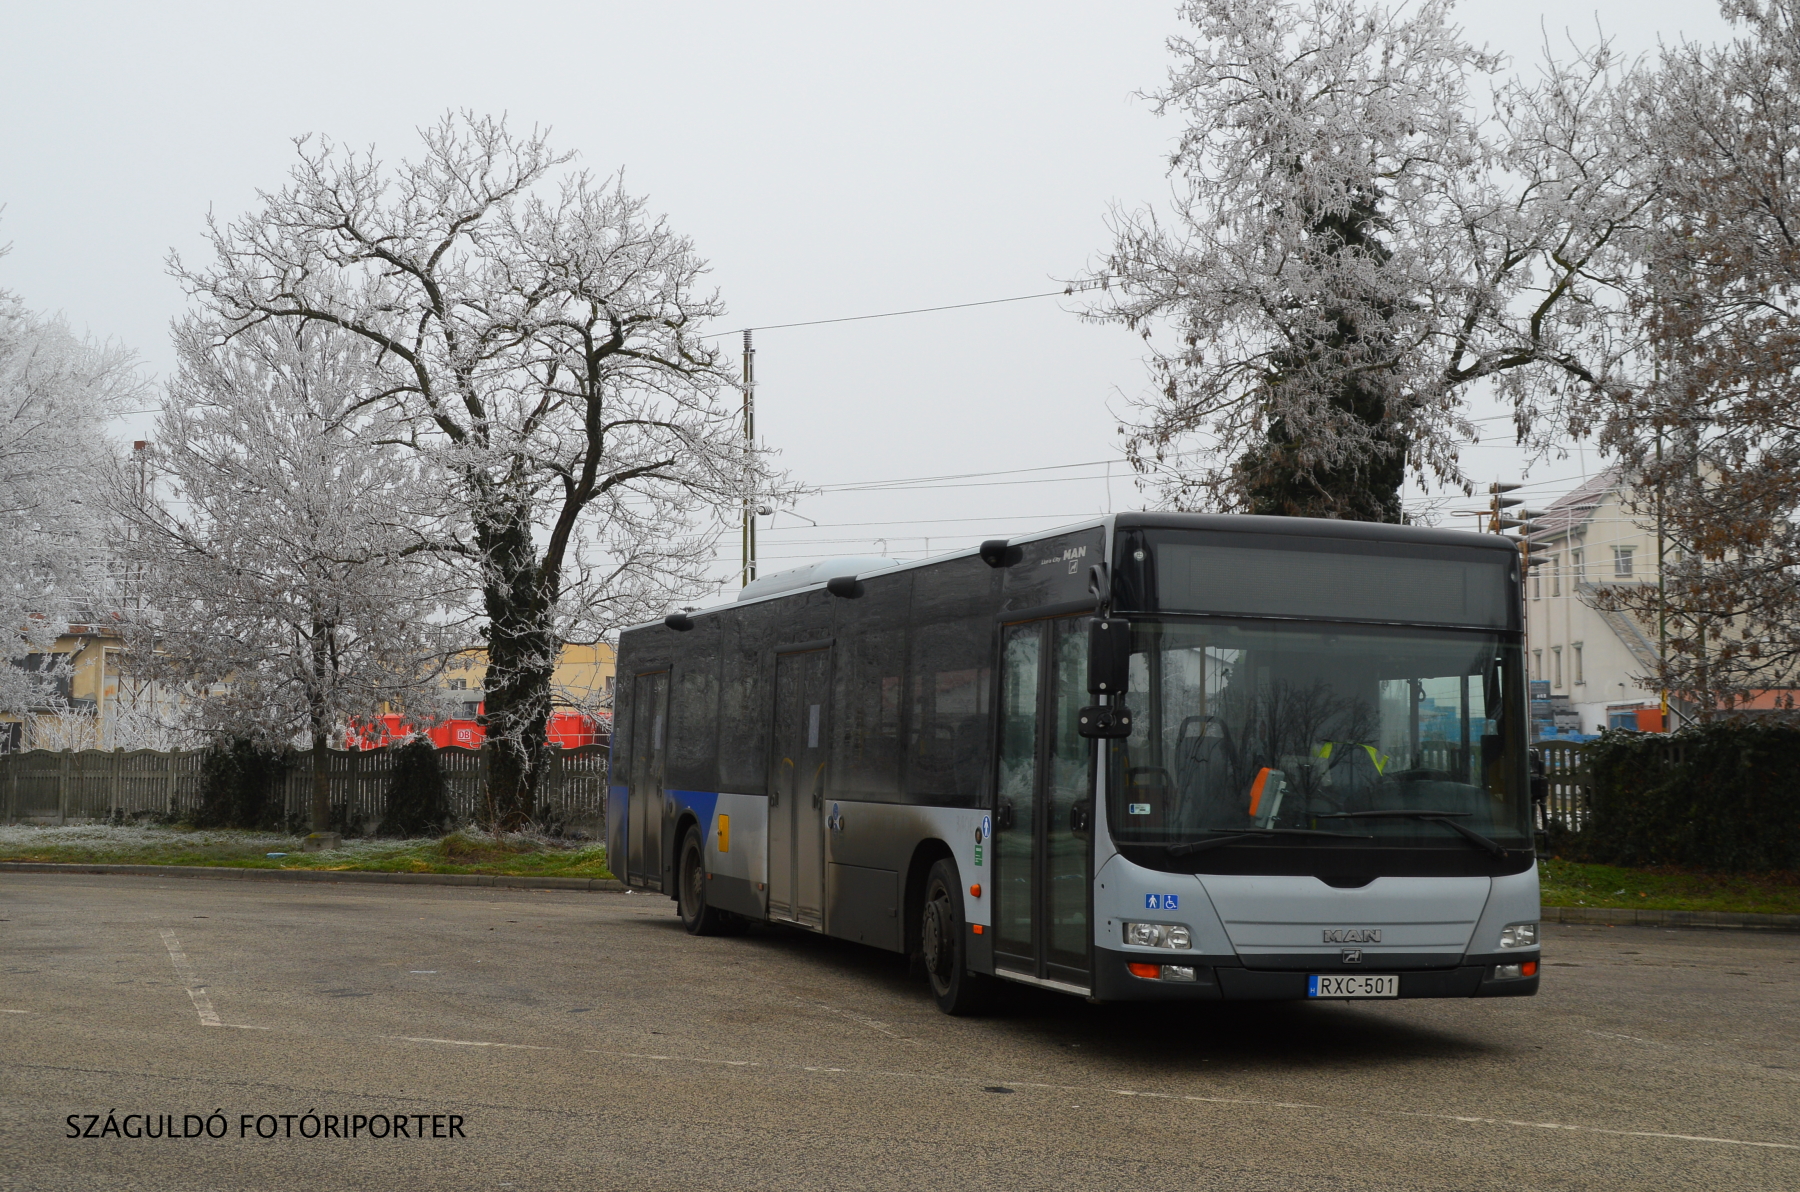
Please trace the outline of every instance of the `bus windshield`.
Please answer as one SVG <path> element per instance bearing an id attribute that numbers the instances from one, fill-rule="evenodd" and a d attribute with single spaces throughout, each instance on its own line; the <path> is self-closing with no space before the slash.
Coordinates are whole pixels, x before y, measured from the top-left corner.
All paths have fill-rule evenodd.
<path id="1" fill-rule="evenodd" d="M 1133 732 L 1110 748 L 1108 824 L 1117 843 L 1205 847 L 1208 840 L 1236 837 L 1231 843 L 1335 846 L 1525 848 L 1530 846 L 1529 799 L 1517 706 L 1522 707 L 1519 647 L 1492 632 L 1210 619 L 1134 620 L 1128 704 L 1134 712 Z"/>

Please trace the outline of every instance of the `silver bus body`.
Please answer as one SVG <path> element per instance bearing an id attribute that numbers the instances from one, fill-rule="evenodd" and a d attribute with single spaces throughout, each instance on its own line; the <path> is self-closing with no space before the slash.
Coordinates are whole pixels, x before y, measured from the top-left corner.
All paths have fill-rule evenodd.
<path id="1" fill-rule="evenodd" d="M 901 953 L 919 949 L 926 879 L 947 858 L 957 876 L 961 963 L 972 973 L 1107 1001 L 1531 995 L 1537 988 L 1538 883 L 1528 813 L 1517 554 L 1497 537 L 1406 527 L 1224 515 L 1121 514 L 915 564 L 860 559 L 763 579 L 732 603 L 624 631 L 620 643 L 606 841 L 613 871 L 635 888 L 677 896 L 679 853 L 691 833 L 702 843 L 705 903 L 744 920 L 781 923 Z M 1086 693 L 1087 627 L 1101 613 L 1132 623 L 1132 684 L 1123 696 Z M 1134 711 L 1130 737 L 1072 739 L 1075 687 L 1082 703 Z"/>

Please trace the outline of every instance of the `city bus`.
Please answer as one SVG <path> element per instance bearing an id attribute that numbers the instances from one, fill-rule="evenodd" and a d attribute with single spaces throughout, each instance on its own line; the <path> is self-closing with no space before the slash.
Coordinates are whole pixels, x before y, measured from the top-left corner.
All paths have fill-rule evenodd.
<path id="1" fill-rule="evenodd" d="M 918 562 L 840 559 L 754 580 L 732 602 L 629 628 L 620 635 L 606 834 L 612 868 L 633 888 L 669 895 L 690 933 L 725 933 L 749 923 L 781 924 L 915 957 L 946 1013 L 974 1013 L 1023 984 L 1102 1001 L 1519 996 L 1537 991 L 1539 892 L 1531 828 L 1518 550 L 1508 538 L 1423 527 L 1244 515 L 1123 513 Z"/>

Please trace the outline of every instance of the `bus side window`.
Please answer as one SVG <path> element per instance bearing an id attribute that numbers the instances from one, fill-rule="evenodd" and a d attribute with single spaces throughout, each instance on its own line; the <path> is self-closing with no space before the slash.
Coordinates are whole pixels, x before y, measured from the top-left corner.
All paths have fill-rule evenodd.
<path id="1" fill-rule="evenodd" d="M 691 631 L 682 635 L 676 647 L 669 701 L 669 723 L 666 741 L 666 769 L 668 786 L 675 789 L 712 790 L 717 788 L 717 752 L 719 648 L 719 619 L 705 618 Z"/>
<path id="2" fill-rule="evenodd" d="M 743 794 L 767 794 L 766 756 L 772 715 L 769 652 L 773 644 L 772 628 L 778 604 L 759 604 L 722 614 L 718 761 L 720 789 Z"/>
<path id="3" fill-rule="evenodd" d="M 904 783 L 908 801 L 975 807 L 986 799 L 991 738 L 992 660 L 1001 573 L 970 557 L 923 570 L 915 575 L 909 620 L 907 717 Z"/>
<path id="4" fill-rule="evenodd" d="M 942 799 L 971 804 L 979 798 L 987 758 L 989 705 L 991 700 L 992 673 L 963 624 L 921 626 L 914 631 L 908 783 L 908 794 L 915 799 Z"/>
<path id="5" fill-rule="evenodd" d="M 635 664 L 635 657 L 621 650 L 613 698 L 613 718 L 614 730 L 611 736 L 608 757 L 608 785 L 624 785 L 628 780 L 632 763 L 630 726 L 633 707 L 631 700 L 631 671 L 626 668 Z"/>
<path id="6" fill-rule="evenodd" d="M 839 601 L 836 611 L 836 696 L 833 709 L 832 793 L 849 797 L 891 802 L 899 797 L 906 629 L 911 576 L 867 579 L 863 598 Z"/>

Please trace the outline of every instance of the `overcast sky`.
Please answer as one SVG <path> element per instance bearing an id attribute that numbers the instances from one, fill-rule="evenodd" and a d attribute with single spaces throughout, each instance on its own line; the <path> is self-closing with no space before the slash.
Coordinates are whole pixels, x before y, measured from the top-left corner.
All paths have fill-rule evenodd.
<path id="1" fill-rule="evenodd" d="M 1135 94 L 1162 81 L 1177 20 L 1171 0 L 847 4 L 396 3 L 47 5 L 4 0 L 0 63 L 0 187 L 0 286 L 96 335 L 126 342 L 159 377 L 172 366 L 167 327 L 184 300 L 163 265 L 171 248 L 200 259 L 205 213 L 236 216 L 285 179 L 295 135 L 314 131 L 395 158 L 413 153 L 417 129 L 451 107 L 506 114 L 517 126 L 545 125 L 595 173 L 618 170 L 708 257 L 731 311 L 720 331 L 994 299 L 1052 291 L 1105 252 L 1108 209 L 1157 203 L 1167 192 L 1162 160 L 1177 129 Z M 1063 298 L 1041 298 L 964 310 L 758 333 L 758 430 L 798 481 L 824 487 L 763 535 L 764 572 L 832 554 L 885 553 L 910 557 L 1144 503 L 1121 460 L 1116 421 L 1146 384 L 1139 343 L 1125 330 L 1080 324 Z M 1621 0 L 1550 7 L 1531 1 L 1473 0 L 1458 11 L 1471 36 L 1529 66 L 1548 33 L 1591 41 L 1597 21 L 1626 53 L 1647 52 L 1661 39 L 1717 40 L 1726 30 L 1713 4 Z M 1480 480 L 1517 476 L 1525 461 L 1495 421 L 1494 442 L 1470 449 L 1469 472 Z M 1565 490 L 1598 461 L 1572 445 L 1570 457 L 1531 469 L 1533 503 Z M 964 478 L 846 493 L 836 486 L 947 475 Z M 120 428 L 123 438 L 146 433 L 147 414 Z"/>

